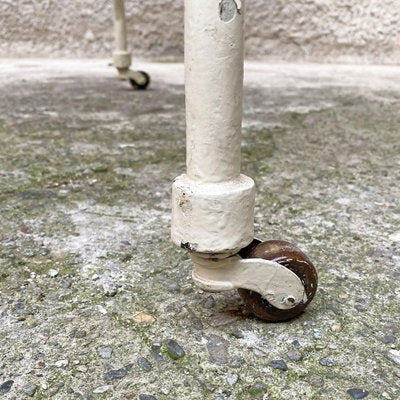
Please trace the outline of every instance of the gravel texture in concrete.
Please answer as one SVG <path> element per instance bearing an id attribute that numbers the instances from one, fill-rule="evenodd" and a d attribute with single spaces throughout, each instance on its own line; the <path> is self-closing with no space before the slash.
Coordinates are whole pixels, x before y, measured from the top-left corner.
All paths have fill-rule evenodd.
<path id="1" fill-rule="evenodd" d="M 171 181 L 185 168 L 185 138 L 183 71 L 181 64 L 144 64 L 137 67 L 152 74 L 152 86 L 147 92 L 133 91 L 127 82 L 118 81 L 112 68 L 104 61 L 32 60 L 1 60 L 0 69 L 0 197 L 0 397 L 6 399 L 187 399 L 198 400 L 368 399 L 397 400 L 400 396 L 399 303 L 400 223 L 400 68 L 343 66 L 247 64 L 243 132 L 243 171 L 254 178 L 257 185 L 256 232 L 261 239 L 286 239 L 299 245 L 313 260 L 319 272 L 320 286 L 314 301 L 302 316 L 288 323 L 270 324 L 244 316 L 238 293 L 207 294 L 196 288 L 190 278 L 191 266 L 184 251 L 174 247 L 169 239 Z"/>

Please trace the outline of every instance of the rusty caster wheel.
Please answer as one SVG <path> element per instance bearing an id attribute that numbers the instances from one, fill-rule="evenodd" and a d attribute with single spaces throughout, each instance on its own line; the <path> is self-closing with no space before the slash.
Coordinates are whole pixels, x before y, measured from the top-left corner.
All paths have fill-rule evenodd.
<path id="1" fill-rule="evenodd" d="M 135 80 L 133 79 L 129 79 L 130 82 L 132 87 L 137 90 L 144 90 L 149 86 L 150 82 L 150 75 L 143 71 L 136 71 L 139 73 L 143 75 L 145 79 L 144 83 L 139 83 Z"/>
<path id="2" fill-rule="evenodd" d="M 297 275 L 303 283 L 307 297 L 307 301 L 299 304 L 292 309 L 284 310 L 279 309 L 273 306 L 258 293 L 247 289 L 237 289 L 244 302 L 244 311 L 254 315 L 259 318 L 266 321 L 273 322 L 286 321 L 300 315 L 312 300 L 316 292 L 318 279 L 316 271 L 313 265 L 306 255 L 294 245 L 288 242 L 279 240 L 273 240 L 262 242 L 255 239 L 250 245 L 240 251 L 239 255 L 243 258 L 260 258 L 277 262 L 289 269 Z"/>

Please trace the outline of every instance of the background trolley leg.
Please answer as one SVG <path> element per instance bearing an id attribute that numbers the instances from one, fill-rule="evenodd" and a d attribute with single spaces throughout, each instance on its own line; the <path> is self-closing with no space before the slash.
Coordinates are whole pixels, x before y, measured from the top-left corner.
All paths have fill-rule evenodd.
<path id="1" fill-rule="evenodd" d="M 117 70 L 119 79 L 125 80 L 129 80 L 131 84 L 134 88 L 143 90 L 147 88 L 150 82 L 150 77 L 146 72 L 140 71 L 134 71 L 130 70 L 131 60 L 131 53 L 127 51 L 127 38 L 125 12 L 124 0 L 113 0 L 114 20 L 114 31 L 116 48 L 113 54 L 113 63 Z"/>
<path id="2" fill-rule="evenodd" d="M 305 255 L 292 244 L 281 241 L 260 242 L 254 239 L 254 209 L 255 189 L 253 180 L 240 173 L 241 161 L 241 134 L 243 79 L 243 41 L 244 0 L 185 0 L 185 77 L 187 138 L 187 173 L 176 178 L 173 185 L 172 200 L 172 240 L 178 245 L 190 251 L 194 265 L 193 278 L 196 284 L 206 291 L 223 291 L 237 288 L 244 301 L 247 311 L 267 321 L 287 320 L 301 313 L 314 296 L 317 284 L 315 269 Z"/>

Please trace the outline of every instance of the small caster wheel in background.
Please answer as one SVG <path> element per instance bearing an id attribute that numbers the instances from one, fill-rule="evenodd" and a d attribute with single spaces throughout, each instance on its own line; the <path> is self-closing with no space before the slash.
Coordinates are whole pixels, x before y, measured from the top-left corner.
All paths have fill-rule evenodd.
<path id="1" fill-rule="evenodd" d="M 140 73 L 145 79 L 146 80 L 142 83 L 138 83 L 136 80 L 132 79 L 129 79 L 130 82 L 133 88 L 137 90 L 144 90 L 149 86 L 150 82 L 150 78 L 149 74 L 143 71 L 137 71 L 137 73 Z"/>
<path id="2" fill-rule="evenodd" d="M 313 265 L 306 255 L 294 245 L 288 242 L 279 240 L 274 240 L 262 242 L 258 240 L 254 240 L 251 244 L 240 251 L 239 255 L 243 258 L 260 258 L 277 262 L 289 269 L 297 275 L 304 285 L 307 300 L 290 309 L 284 310 L 279 309 L 273 306 L 258 293 L 247 289 L 237 289 L 244 302 L 244 311 L 250 313 L 263 320 L 273 322 L 286 321 L 300 315 L 312 300 L 316 292 L 318 279 L 316 271 Z"/>

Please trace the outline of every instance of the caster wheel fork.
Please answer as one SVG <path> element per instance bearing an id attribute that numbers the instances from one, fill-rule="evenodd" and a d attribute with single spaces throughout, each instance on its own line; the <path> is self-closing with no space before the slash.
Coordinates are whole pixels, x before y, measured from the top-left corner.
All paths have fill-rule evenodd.
<path id="1" fill-rule="evenodd" d="M 143 71 L 138 71 L 132 70 L 128 68 L 117 68 L 118 72 L 118 78 L 121 80 L 128 80 L 130 83 L 133 89 L 138 90 L 143 90 L 147 89 L 150 84 L 151 79 L 149 74 Z"/>
<path id="2" fill-rule="evenodd" d="M 237 289 L 244 302 L 244 314 L 252 314 L 265 321 L 276 322 L 289 320 L 301 314 L 314 297 L 317 287 L 317 274 L 311 262 L 297 247 L 290 243 L 282 241 L 273 241 L 261 242 L 255 239 L 251 244 L 235 255 L 223 254 L 206 255 L 204 254 L 191 252 L 191 257 L 194 264 L 194 268 L 192 276 L 196 284 L 205 291 L 213 292 L 226 291 Z"/>
<path id="3" fill-rule="evenodd" d="M 300 315 L 312 300 L 316 292 L 318 280 L 317 273 L 312 263 L 304 253 L 294 245 L 288 242 L 280 240 L 273 240 L 262 242 L 255 239 L 250 245 L 240 251 L 239 255 L 244 259 L 253 258 L 259 258 L 276 262 L 292 271 L 301 281 L 304 287 L 305 293 L 305 301 L 301 302 L 292 308 L 283 310 L 275 307 L 266 299 L 256 292 L 251 290 L 241 288 L 237 289 L 244 302 L 244 312 L 247 314 L 252 314 L 263 320 L 273 322 L 287 321 Z M 292 301 L 289 297 L 287 301 Z"/>

